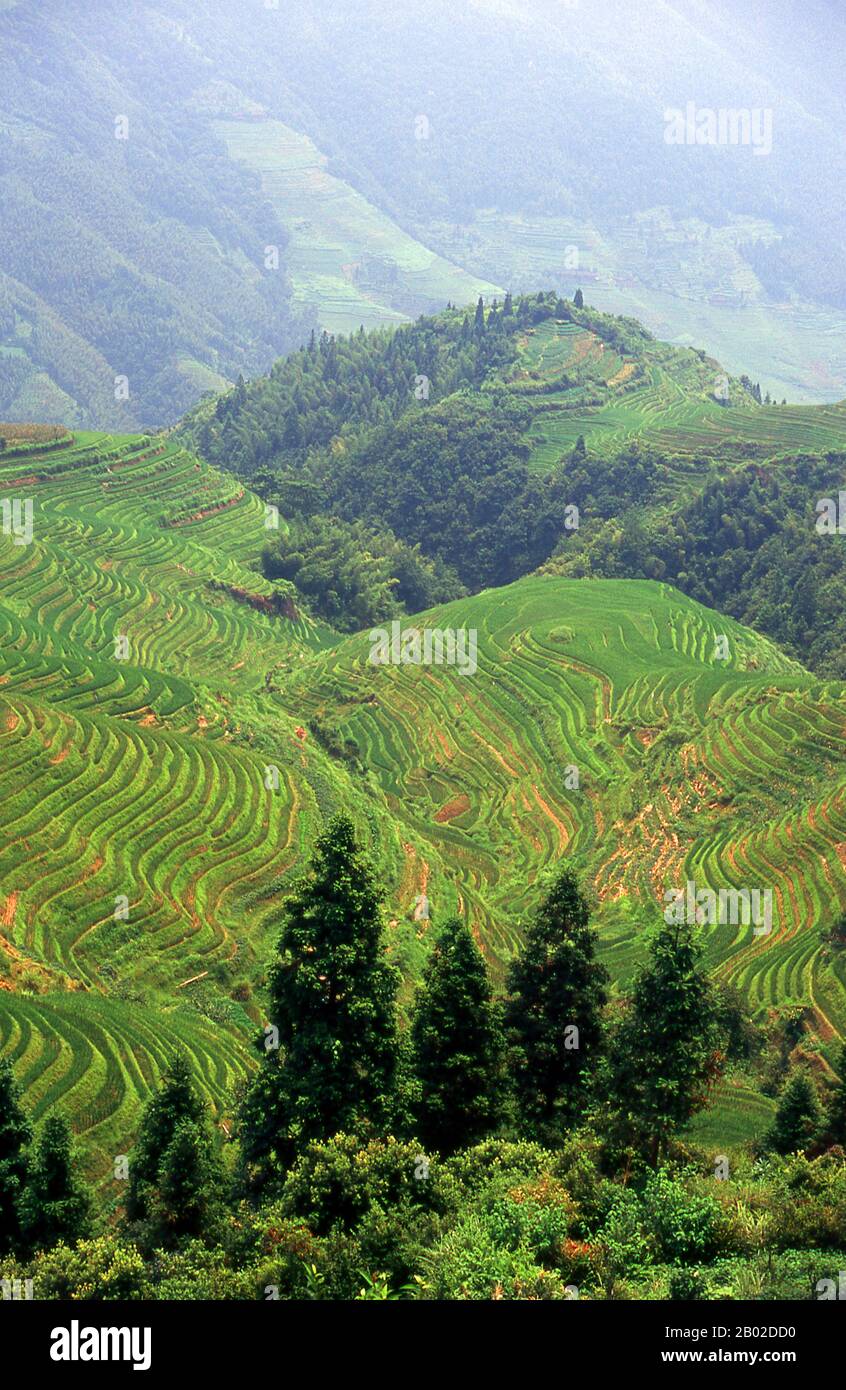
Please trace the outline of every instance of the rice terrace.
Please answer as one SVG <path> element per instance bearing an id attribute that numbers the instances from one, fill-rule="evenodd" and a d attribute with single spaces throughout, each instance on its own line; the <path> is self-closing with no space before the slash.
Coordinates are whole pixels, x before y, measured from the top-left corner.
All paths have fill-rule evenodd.
<path id="1" fill-rule="evenodd" d="M 87 0 L 0 0 L 0 1305 L 35 1365 L 93 1362 L 239 1376 L 316 1323 L 314 1345 L 335 1348 L 332 1304 L 562 1302 L 549 1337 L 601 1371 L 694 1362 L 788 1363 L 811 1382 L 839 1323 L 807 1304 L 846 1300 L 846 149 L 842 139 L 846 8 L 831 1 L 433 0 L 401 7 L 384 0 L 153 0 L 105 9 Z"/>
<path id="2" fill-rule="evenodd" d="M 159 1073 L 171 1037 L 190 1050 L 203 1090 L 223 1118 L 232 1081 L 252 1067 L 250 1041 L 262 1016 L 253 991 L 279 921 L 279 895 L 306 859 L 323 818 L 345 806 L 373 830 L 389 889 L 389 950 L 412 978 L 424 955 L 427 923 L 414 920 L 415 895 L 425 892 L 440 914 L 466 913 L 499 979 L 511 956 L 539 874 L 563 854 L 579 866 L 597 896 L 603 958 L 618 983 L 632 977 L 648 905 L 690 878 L 716 889 L 761 882 L 771 886 L 775 905 L 771 935 L 760 939 L 749 926 L 713 926 L 707 938 L 707 967 L 738 986 L 754 1010 L 791 1002 L 806 1009 L 805 1049 L 825 1073 L 846 1025 L 844 959 L 820 940 L 846 896 L 846 687 L 813 677 L 765 639 L 657 582 L 533 577 L 416 616 L 415 625 L 478 632 L 478 673 L 468 680 L 456 666 L 372 667 L 367 636 L 342 638 L 305 613 L 298 598 L 274 614 L 257 561 L 267 535 L 267 509 L 249 488 L 197 459 L 168 436 L 115 436 L 5 427 L 0 482 L 5 497 L 32 496 L 35 534 L 31 546 L 2 539 L 2 890 L 2 1039 L 39 1114 L 60 1101 L 70 1114 L 93 1173 L 103 1175 Z M 617 411 L 618 426 L 701 443 L 718 424 L 732 438 L 724 409 L 680 391 L 634 392 Z M 583 373 L 611 380 L 624 369 L 592 336 L 544 326 L 528 340 L 525 373 L 560 373 L 577 356 Z M 750 408 L 733 419 L 776 447 L 792 445 L 793 412 Z M 719 1119 L 753 1134 L 768 1113 L 750 1092 L 721 1089 Z M 329 755 L 308 728 L 328 716 L 359 751 L 365 776 Z M 835 443 L 838 412 L 820 408 L 820 440 Z M 611 408 L 599 405 L 576 422 L 606 421 Z M 264 785 L 270 765 L 280 770 L 277 789 Z M 784 440 L 767 436 L 784 419 Z"/>

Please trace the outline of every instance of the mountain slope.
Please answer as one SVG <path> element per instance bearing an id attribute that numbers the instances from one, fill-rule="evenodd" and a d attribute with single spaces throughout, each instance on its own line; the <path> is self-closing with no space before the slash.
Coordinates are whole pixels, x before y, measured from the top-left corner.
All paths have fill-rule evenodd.
<path id="1" fill-rule="evenodd" d="M 43 1111 L 60 1099 L 85 1139 L 94 1171 L 105 1172 L 176 1037 L 196 1055 L 210 1097 L 224 1109 L 227 1084 L 249 1065 L 248 1043 L 261 1022 L 262 967 L 278 929 L 281 905 L 325 817 L 340 806 L 349 810 L 375 857 L 388 892 L 389 947 L 410 985 L 424 959 L 432 924 L 456 908 L 468 914 L 498 979 L 518 939 L 521 915 L 536 899 L 543 871 L 566 853 L 596 892 L 604 957 L 617 984 L 626 981 L 640 955 L 643 928 L 662 909 L 665 890 L 685 886 L 772 890 L 772 931 L 758 937 L 750 924 L 707 928 L 708 965 L 740 987 L 753 1008 L 794 1003 L 805 1007 L 809 1050 L 824 1060 L 846 1025 L 843 958 L 820 938 L 846 900 L 845 688 L 813 678 L 763 638 L 659 583 L 531 578 L 406 619 L 406 626 L 473 629 L 479 639 L 475 673 L 447 665 L 373 665 L 368 634 L 340 639 L 302 614 L 291 586 L 272 586 L 258 572 L 266 512 L 250 490 L 186 453 L 174 439 L 80 436 L 75 440 L 12 442 L 0 458 L 0 492 L 34 504 L 31 544 L 0 537 L 2 664 L 0 671 L 0 789 L 7 811 L 0 840 L 0 1033 Z"/>
<path id="2" fill-rule="evenodd" d="M 293 306 L 285 265 L 286 232 L 261 194 L 257 180 L 232 163 L 206 121 L 191 112 L 178 88 L 191 77 L 208 76 L 202 56 L 183 43 L 176 71 L 168 60 L 178 36 L 171 20 L 139 12 L 116 14 L 104 34 L 103 15 L 87 6 L 64 7 L 54 15 L 26 2 L 0 12 L 0 197 L 3 231 L 0 259 L 0 416 L 125 429 L 175 419 L 201 392 L 266 366 L 274 356 L 301 341 L 314 319 Z M 267 270 L 267 245 L 277 246 L 279 269 Z"/>
<path id="3" fill-rule="evenodd" d="M 575 6 L 541 0 L 522 5 L 429 0 L 423 11 L 398 12 L 380 0 L 354 0 L 331 11 L 311 0 L 292 6 L 180 0 L 102 13 L 84 0 L 66 0 L 61 7 L 15 0 L 0 9 L 0 208 L 0 419 L 44 419 L 120 430 L 173 421 L 207 389 L 265 370 L 274 357 L 304 341 L 313 323 L 335 331 L 404 318 L 505 285 L 522 292 L 543 281 L 569 293 L 580 281 L 603 310 L 636 315 L 661 337 L 706 350 L 790 401 L 836 400 L 846 395 L 846 277 L 841 248 L 844 176 L 837 77 L 830 56 L 843 38 L 843 14 L 820 0 L 800 8 L 778 0 L 779 21 L 764 26 L 721 0 Z M 667 145 L 665 112 L 691 103 L 704 109 L 771 113 L 772 149 Z"/>
<path id="4" fill-rule="evenodd" d="M 467 273 L 417 241 L 352 187 L 327 169 L 328 160 L 308 137 L 281 123 L 256 116 L 249 120 L 214 120 L 214 130 L 224 141 L 230 157 L 260 176 L 263 192 L 290 236 L 286 257 L 296 300 L 306 306 L 317 306 L 320 325 L 335 334 L 397 323 L 442 308 L 448 301 L 469 302 L 481 294 L 489 298 L 502 290 L 494 283 Z"/>

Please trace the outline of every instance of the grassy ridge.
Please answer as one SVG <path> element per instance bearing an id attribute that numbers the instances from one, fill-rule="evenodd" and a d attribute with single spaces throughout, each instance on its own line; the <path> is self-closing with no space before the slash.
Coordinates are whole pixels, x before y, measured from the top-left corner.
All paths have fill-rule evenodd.
<path id="1" fill-rule="evenodd" d="M 846 430 L 846 404 L 792 406 L 758 405 L 740 382 L 725 375 L 716 361 L 692 350 L 678 348 L 653 340 L 644 340 L 637 353 L 615 351 L 592 330 L 549 319 L 524 334 L 517 361 L 508 383 L 511 389 L 543 404 L 531 427 L 532 466 L 540 471 L 549 468 L 583 436 L 589 449 L 607 452 L 620 448 L 631 439 L 640 439 L 672 455 L 695 455 L 711 451 L 723 444 L 748 442 L 771 454 L 793 451 L 819 452 L 842 447 Z M 725 383 L 726 403 L 716 397 L 721 383 Z"/>

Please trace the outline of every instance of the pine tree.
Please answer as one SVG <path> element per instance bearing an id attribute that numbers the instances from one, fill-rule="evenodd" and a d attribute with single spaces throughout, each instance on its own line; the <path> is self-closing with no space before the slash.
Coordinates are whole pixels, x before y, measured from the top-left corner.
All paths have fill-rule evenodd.
<path id="1" fill-rule="evenodd" d="M 846 1150 L 846 1044 L 843 1044 L 840 1054 L 838 1071 L 840 1077 L 830 1093 L 826 1109 L 826 1139 L 829 1144 L 838 1145 Z"/>
<path id="2" fill-rule="evenodd" d="M 153 1223 L 150 1244 L 167 1246 L 184 1237 L 208 1237 L 214 1234 L 216 1216 L 220 1208 L 221 1172 L 207 1129 L 188 1120 L 182 1120 L 177 1124 L 172 1138 L 162 1157 L 159 1169 L 157 1191 L 151 1205 Z"/>
<path id="3" fill-rule="evenodd" d="M 582 291 L 579 287 L 575 293 L 573 302 L 575 307 L 581 310 L 584 306 L 584 299 Z"/>
<path id="4" fill-rule="evenodd" d="M 483 297 L 480 294 L 476 307 L 474 321 L 474 332 L 477 337 L 483 337 L 485 330 L 485 318 Z"/>
<path id="5" fill-rule="evenodd" d="M 513 303 L 511 291 L 508 291 L 505 297 L 503 307 L 503 316 L 510 316 L 513 312 Z"/>
<path id="6" fill-rule="evenodd" d="M 204 1105 L 193 1088 L 188 1060 L 182 1053 L 177 1053 L 164 1074 L 160 1088 L 148 1102 L 142 1115 L 139 1136 L 131 1156 L 129 1188 L 126 1205 L 126 1218 L 132 1222 L 145 1219 L 150 1213 L 152 1200 L 158 1185 L 162 1159 L 180 1125 L 187 1121 L 197 1125 L 205 1121 Z"/>
<path id="7" fill-rule="evenodd" d="M 411 1030 L 414 1074 L 420 1093 L 416 1106 L 416 1133 L 422 1143 L 444 1155 L 477 1142 L 497 1126 L 502 1110 L 504 1038 L 499 1011 L 493 1003 L 485 965 L 468 927 L 455 917 L 446 923 L 434 946 L 417 993 Z"/>
<path id="8" fill-rule="evenodd" d="M 688 923 L 662 923 L 651 942 L 649 959 L 636 980 L 629 1007 L 612 1040 L 610 1066 L 611 1097 L 621 1138 L 656 1163 L 672 1134 L 688 1122 L 706 1102 L 708 1085 L 720 1072 L 717 1029 L 710 985 L 699 964 L 701 952 Z"/>
<path id="9" fill-rule="evenodd" d="M 773 1123 L 764 1137 L 763 1148 L 785 1155 L 806 1150 L 816 1137 L 820 1129 L 821 1115 L 815 1091 L 808 1078 L 803 1072 L 797 1070 L 788 1081 L 782 1093 Z"/>
<path id="10" fill-rule="evenodd" d="M 32 1127 L 20 1104 L 21 1093 L 9 1062 L 4 1060 L 0 1064 L 0 1255 L 13 1254 L 22 1248 L 19 1203 L 26 1182 L 28 1167 L 27 1147 L 32 1140 Z"/>
<path id="11" fill-rule="evenodd" d="M 46 1120 L 30 1164 L 26 1187 L 20 1202 L 21 1222 L 24 1244 L 30 1252 L 50 1249 L 61 1241 L 71 1245 L 86 1235 L 88 1230 L 89 1197 L 75 1171 L 70 1129 L 66 1119 L 57 1113 Z"/>
<path id="12" fill-rule="evenodd" d="M 526 934 L 524 946 L 509 970 L 506 1022 L 509 1033 L 511 1069 L 522 1130 L 543 1142 L 551 1142 L 580 1119 L 587 1105 L 599 1055 L 607 973 L 595 959 L 596 933 L 589 928 L 590 910 L 573 873 L 565 868 L 558 874 Z"/>
<path id="13" fill-rule="evenodd" d="M 327 1139 L 340 1130 L 378 1132 L 389 1113 L 397 1055 L 396 1010 L 397 971 L 385 961 L 380 894 L 371 869 L 357 845 L 351 821 L 339 815 L 318 840 L 308 882 L 287 904 L 286 922 L 269 986 L 269 1019 L 276 1031 L 278 1047 L 265 1048 L 265 1061 L 247 1095 L 240 1118 L 242 1156 L 249 1181 L 257 1187 L 276 1176 L 308 1141 Z"/>

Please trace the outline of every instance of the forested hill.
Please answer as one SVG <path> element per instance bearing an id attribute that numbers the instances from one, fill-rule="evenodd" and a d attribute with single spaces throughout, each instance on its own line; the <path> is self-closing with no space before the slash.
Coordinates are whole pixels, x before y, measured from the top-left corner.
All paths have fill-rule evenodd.
<path id="1" fill-rule="evenodd" d="M 205 390 L 267 367 L 275 355 L 304 341 L 313 318 L 302 306 L 294 310 L 286 267 L 287 232 L 263 196 L 258 177 L 230 161 L 205 119 L 188 105 L 191 86 L 208 80 L 208 61 L 187 42 L 176 44 L 175 26 L 134 6 L 112 12 L 105 37 L 101 7 L 75 4 L 49 9 L 40 5 L 0 6 L 0 89 L 3 93 L 3 120 L 0 124 L 0 203 L 3 231 L 0 253 L 0 418 L 117 428 L 174 420 Z"/>
<path id="2" fill-rule="evenodd" d="M 634 320 L 612 317 L 585 306 L 578 290 L 572 301 L 550 292 L 446 311 L 400 328 L 337 338 L 325 334 L 275 366 L 270 375 L 204 400 L 185 418 L 179 435 L 212 463 L 239 471 L 291 523 L 264 554 L 267 577 L 293 581 L 318 614 L 344 631 L 518 578 L 545 564 L 566 575 L 665 578 L 698 599 L 757 627 L 822 674 L 846 674 L 846 559 L 838 540 L 817 532 L 815 507 L 845 484 L 846 407 L 777 405 L 749 378 L 732 379 L 705 352 L 661 344 Z"/>

